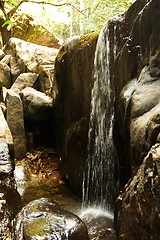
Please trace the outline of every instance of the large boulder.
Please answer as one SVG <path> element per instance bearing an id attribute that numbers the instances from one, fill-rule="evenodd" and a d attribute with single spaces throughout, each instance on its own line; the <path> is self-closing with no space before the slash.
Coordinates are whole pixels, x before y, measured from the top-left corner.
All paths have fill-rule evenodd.
<path id="1" fill-rule="evenodd" d="M 21 73 L 21 71 L 20 66 L 19 66 L 15 56 L 11 56 L 9 64 L 10 64 L 11 72 L 12 79 L 12 83 L 16 82 L 15 81 Z"/>
<path id="2" fill-rule="evenodd" d="M 22 90 L 27 87 L 33 87 L 33 86 L 36 81 L 38 77 L 38 74 L 34 73 L 30 73 L 32 72 L 28 73 L 23 73 L 19 75 L 14 83 L 12 84 L 11 89 L 13 91 L 18 94 L 21 93 Z"/>
<path id="3" fill-rule="evenodd" d="M 30 16 L 24 13 L 20 14 L 21 15 L 16 16 L 16 24 L 14 24 L 12 31 L 12 37 L 15 37 L 24 40 L 28 42 L 33 43 L 40 45 L 50 47 L 59 49 L 58 48 L 60 47 L 62 43 L 62 39 L 61 39 L 55 35 L 50 33 L 44 26 L 36 24 L 34 21 L 33 17 Z"/>
<path id="4" fill-rule="evenodd" d="M 8 145 L 6 141 L 6 139 L 1 137 L 0 140 L 0 178 L 1 180 L 4 176 L 8 175 L 13 172 L 14 165 L 11 158 L 9 151 Z"/>
<path id="5" fill-rule="evenodd" d="M 62 209 L 55 203 L 49 199 L 42 198 L 33 201 L 26 205 L 19 213 L 15 219 L 14 224 L 14 239 L 16 240 L 29 239 L 27 240 L 36 239 L 57 239 L 61 240 L 65 239 L 72 240 L 89 240 L 87 229 L 85 225 L 79 217 L 70 212 L 66 211 Z"/>
<path id="6" fill-rule="evenodd" d="M 3 87 L 10 88 L 12 84 L 11 79 L 11 73 L 10 73 L 11 71 L 9 66 L 5 63 L 0 62 L 0 87 L 5 86 Z"/>
<path id="7" fill-rule="evenodd" d="M 56 59 L 55 66 L 55 78 L 57 86 L 58 93 L 56 97 L 55 104 L 55 113 L 57 125 L 56 128 L 56 137 L 58 150 L 61 156 L 62 162 L 63 167 L 66 173 L 65 175 L 68 179 L 71 185 L 77 193 L 82 194 L 82 183 L 83 173 L 85 162 L 86 145 L 87 145 L 88 128 L 90 112 L 91 90 L 93 85 L 92 72 L 93 63 L 94 59 L 94 54 L 97 37 L 98 33 L 94 33 L 78 38 L 78 37 L 68 40 L 60 50 Z M 54 98 L 54 91 L 53 96 Z"/>
<path id="8" fill-rule="evenodd" d="M 14 167 L 13 158 L 14 154 L 13 149 L 13 140 L 12 135 L 9 128 L 4 116 L 1 106 L 0 108 L 0 179 L 4 178 L 4 176 L 6 176 L 13 172 Z"/>
<path id="9" fill-rule="evenodd" d="M 152 77 L 150 74 L 150 66 L 144 68 L 141 73 L 139 77 L 138 82 L 130 99 L 131 108 L 130 121 L 130 146 L 131 156 L 130 160 L 132 161 L 132 171 L 134 175 L 137 171 L 137 168 L 152 146 L 158 141 L 158 137 L 160 126 L 160 95 L 159 93 L 160 89 L 159 85 L 160 79 L 159 75 Z"/>
<path id="10" fill-rule="evenodd" d="M 8 48 L 15 52 L 17 57 L 21 60 L 23 68 L 31 72 L 35 72 L 38 68 L 39 66 L 47 64 L 53 65 L 58 51 L 57 49 L 47 47 L 34 44 L 21 40 L 17 38 L 10 38 L 7 48 Z"/>
<path id="11" fill-rule="evenodd" d="M 123 39 L 118 46 L 117 57 L 114 63 L 114 74 L 116 95 L 115 114 L 115 120 L 114 137 L 117 149 L 119 159 L 120 181 L 120 186 L 123 193 L 119 196 L 115 218 L 118 239 L 159 239 L 159 232 L 158 228 L 159 222 L 159 189 L 158 191 L 159 179 L 158 161 L 159 155 L 159 145 L 155 145 L 159 143 L 160 121 L 159 113 L 160 109 L 159 103 L 160 97 L 159 93 L 160 67 L 159 61 L 160 49 L 157 43 L 160 38 L 159 25 L 158 21 L 160 12 L 160 2 L 155 0 L 150 1 L 140 0 L 135 2 L 125 14 L 118 31 L 120 32 Z M 127 186 L 124 189 L 122 188 L 127 182 Z"/>
<path id="12" fill-rule="evenodd" d="M 146 142 L 145 144 L 139 157 L 140 149 L 136 153 L 139 143 L 138 139 L 136 149 L 134 149 L 135 141 L 133 144 L 133 139 L 139 138 L 144 141 L 144 132 L 142 120 L 139 135 L 134 136 L 134 130 L 130 132 L 130 120 L 132 103 L 135 104 L 129 98 L 125 104 L 122 96 L 124 91 L 123 87 L 131 81 L 133 83 L 127 86 L 132 92 L 132 86 L 134 89 L 134 84 L 137 79 L 142 82 L 137 85 L 135 96 L 143 92 L 144 91 L 140 89 L 142 85 L 146 91 L 147 85 L 153 88 L 148 79 L 148 83 L 143 84 L 141 78 L 151 78 L 152 84 L 154 82 L 153 78 L 158 76 L 158 71 L 156 70 L 159 66 L 158 61 L 158 57 L 159 47 L 157 43 L 160 37 L 158 29 L 158 21 L 160 9 L 160 2 L 153 0 L 149 2 L 145 0 L 140 0 L 135 2 L 123 16 L 123 18 L 117 23 L 116 34 L 115 33 L 117 47 L 116 45 L 117 52 L 115 60 L 113 64 L 114 72 L 115 97 L 116 101 L 115 106 L 115 126 L 114 137 L 119 159 L 120 169 L 120 182 L 121 188 L 127 182 L 130 177 L 134 176 L 148 149 L 144 149 L 146 146 Z M 152 68 L 151 73 L 147 66 L 150 64 L 149 68 Z M 147 124 L 147 120 L 145 120 L 144 126 Z M 132 126 L 134 129 L 134 123 L 132 122 Z M 153 99 L 153 105 L 156 104 Z M 127 90 L 124 94 L 129 93 Z M 147 94 L 149 94 L 149 90 L 147 90 Z M 141 139 L 141 133 L 142 133 L 143 137 Z M 153 92 L 148 97 L 155 93 Z M 138 87 L 140 92 L 138 94 Z M 154 11 L 154 17 L 152 16 Z M 136 123 L 136 117 L 135 119 L 135 125 Z M 146 95 L 144 94 L 142 98 Z M 140 144 L 142 147 L 142 142 Z M 140 124 L 140 117 L 139 122 Z"/>
<path id="13" fill-rule="evenodd" d="M 15 158 L 23 158 L 25 155 L 27 149 L 26 148 L 26 141 L 24 125 L 24 120 L 23 107 L 22 102 L 19 95 L 14 92 L 11 89 L 7 91 L 6 100 L 7 111 L 6 116 L 7 122 L 13 137 L 14 149 L 14 154 Z"/>
<path id="14" fill-rule="evenodd" d="M 52 77 L 54 70 L 54 65 L 56 56 L 58 52 L 58 49 L 46 47 L 47 46 L 42 46 L 24 41 L 17 38 L 15 38 L 11 37 L 5 49 L 5 53 L 7 54 L 11 54 L 13 56 L 10 59 L 11 70 L 13 74 L 13 83 L 15 80 L 16 76 L 20 73 L 32 73 L 39 74 L 39 81 L 33 86 L 38 90 L 44 92 L 49 91 L 52 87 L 52 82 L 53 78 Z"/>
<path id="15" fill-rule="evenodd" d="M 160 144 L 155 144 L 151 149 L 148 154 L 144 159 L 142 164 L 139 169 L 137 173 L 134 177 L 125 187 L 122 194 L 118 197 L 116 209 L 116 230 L 118 239 L 127 240 L 125 239 L 133 240 L 138 239 L 149 240 L 151 239 L 158 240 L 160 235 L 160 187 L 160 163 L 159 159 L 160 153 Z"/>
<path id="16" fill-rule="evenodd" d="M 11 156 L 13 156 L 13 138 L 10 130 L 8 126 L 8 122 L 7 124 L 2 108 L 3 110 L 3 108 L 1 104 L 0 111 L 0 138 L 5 138 L 8 145 Z"/>
<path id="17" fill-rule="evenodd" d="M 23 104 L 24 114 L 25 118 L 32 120 L 39 121 L 48 119 L 52 116 L 53 108 L 53 99 L 47 96 L 43 93 L 36 90 L 30 87 L 28 87 L 24 89 L 23 88 L 21 96 Z"/>
<path id="18" fill-rule="evenodd" d="M 125 157 L 129 159 L 130 163 L 130 173 L 133 177 L 135 175 L 143 159 L 147 154 L 153 144 L 154 145 L 158 140 L 160 125 L 160 119 L 159 115 L 160 107 L 160 97 L 159 90 L 160 92 L 159 83 L 160 79 L 159 74 L 157 75 L 151 76 L 152 67 L 152 60 L 150 65 L 143 68 L 138 79 L 133 79 L 130 83 L 126 85 L 122 91 L 117 105 L 119 108 L 119 113 L 123 108 L 124 114 L 120 115 L 124 120 L 121 126 L 121 130 L 123 137 L 125 148 L 126 153 Z M 121 123 L 120 117 L 118 122 Z"/>

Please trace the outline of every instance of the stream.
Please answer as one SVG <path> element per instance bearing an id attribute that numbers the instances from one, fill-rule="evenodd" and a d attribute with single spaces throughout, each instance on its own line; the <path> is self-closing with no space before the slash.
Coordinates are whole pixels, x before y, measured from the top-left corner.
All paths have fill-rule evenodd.
<path id="1" fill-rule="evenodd" d="M 32 201 L 43 197 L 48 198 L 52 198 L 56 202 L 64 209 L 73 213 L 79 216 L 87 226 L 90 240 L 112 240 L 116 239 L 113 226 L 113 214 L 94 207 L 83 209 L 81 200 L 75 195 L 71 189 L 63 179 L 62 176 L 62 171 L 59 160 L 55 151 L 51 148 L 39 148 L 32 152 L 28 152 L 25 158 L 21 160 L 16 160 L 16 164 L 14 174 L 17 186 L 17 190 L 21 197 L 23 206 Z"/>

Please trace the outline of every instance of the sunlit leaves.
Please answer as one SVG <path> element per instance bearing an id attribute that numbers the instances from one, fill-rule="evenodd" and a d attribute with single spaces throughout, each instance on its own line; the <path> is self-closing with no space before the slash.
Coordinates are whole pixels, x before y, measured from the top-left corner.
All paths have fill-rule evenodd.
<path id="1" fill-rule="evenodd" d="M 67 17 L 66 21 L 61 21 L 57 22 L 54 18 L 54 14 L 51 19 L 47 14 L 45 6 L 47 4 L 42 4 L 43 8 L 43 12 L 42 17 L 47 19 L 47 23 L 51 31 L 51 25 L 54 32 L 64 38 L 69 37 L 72 35 L 79 35 L 98 30 L 102 27 L 104 23 L 112 17 L 116 15 L 125 11 L 135 0 L 24 0 L 25 3 L 26 2 L 41 2 L 50 3 L 52 8 L 53 7 L 57 8 L 57 12 L 59 12 L 62 17 L 63 12 L 66 17 Z M 11 14 L 8 19 L 6 18 L 7 14 L 6 13 L 10 10 L 14 8 L 18 2 L 23 1 L 23 0 L 11 0 L 6 1 L 0 0 L 0 5 L 5 3 L 5 6 L 7 6 L 7 10 L 3 11 L 4 15 L 7 20 L 11 18 Z M 8 26 L 12 26 L 9 23 Z M 45 20 L 41 22 L 46 22 Z M 58 4 L 59 6 L 55 6 Z M 10 11 L 12 13 L 14 11 Z M 36 7 L 35 10 L 36 12 Z"/>

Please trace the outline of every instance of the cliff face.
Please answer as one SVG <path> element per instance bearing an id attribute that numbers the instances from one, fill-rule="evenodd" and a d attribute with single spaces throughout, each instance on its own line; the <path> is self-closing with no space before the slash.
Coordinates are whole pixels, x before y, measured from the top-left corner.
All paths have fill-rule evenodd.
<path id="1" fill-rule="evenodd" d="M 143 145 L 145 140 L 144 137 L 139 146 L 139 140 L 136 144 L 136 138 L 134 142 L 135 134 L 130 134 L 133 130 L 129 128 L 134 124 L 130 125 L 131 119 L 132 106 L 133 104 L 131 98 L 132 92 L 134 92 L 135 82 L 142 82 L 135 88 L 139 89 L 143 86 L 144 95 L 139 98 L 143 99 L 146 89 L 141 79 L 148 78 L 146 81 L 146 88 L 149 82 L 154 80 L 152 79 L 159 75 L 158 71 L 158 65 L 159 59 L 158 55 L 159 47 L 157 43 L 159 40 L 160 36 L 158 24 L 158 18 L 160 11 L 159 1 L 136 1 L 126 13 L 121 25 L 120 31 L 118 34 L 124 41 L 118 46 L 117 57 L 114 63 L 114 80 L 116 95 L 115 114 L 116 122 L 115 126 L 116 132 L 115 136 L 117 148 L 120 154 L 120 161 L 124 170 L 125 164 L 131 167 L 129 175 L 132 176 L 136 173 L 137 169 L 143 158 L 148 153 L 148 148 L 144 149 L 145 148 L 140 146 Z M 145 100 L 142 104 L 139 99 L 135 100 L 137 105 L 139 104 L 143 105 L 142 108 L 144 108 Z M 132 81 L 124 90 L 123 87 L 130 81 Z M 148 97 L 152 103 L 154 100 L 148 96 Z M 148 70 L 143 67 L 148 66 Z M 148 71 L 148 76 L 144 73 Z M 154 89 L 150 95 L 153 95 Z M 123 175 L 128 175 L 128 172 Z M 145 126 L 141 128 L 145 129 Z M 138 154 L 140 150 L 141 154 Z"/>
<path id="2" fill-rule="evenodd" d="M 115 141 L 119 155 L 121 176 L 120 181 L 122 186 L 127 183 L 117 201 L 115 218 L 116 222 L 117 232 L 118 239 L 158 239 L 159 233 L 158 227 L 159 225 L 159 192 L 158 187 L 160 175 L 158 170 L 159 166 L 158 162 L 159 156 L 159 132 L 160 128 L 159 107 L 159 82 L 160 78 L 159 49 L 158 42 L 160 38 L 159 25 L 158 20 L 160 12 L 160 1 L 151 0 L 153 1 L 137 1 L 129 10 L 126 14 L 123 26 L 127 26 L 127 22 L 130 18 L 130 30 L 125 38 L 126 40 L 118 52 L 115 63 L 115 87 L 117 96 L 115 106 Z M 131 176 L 130 182 L 127 182 Z"/>

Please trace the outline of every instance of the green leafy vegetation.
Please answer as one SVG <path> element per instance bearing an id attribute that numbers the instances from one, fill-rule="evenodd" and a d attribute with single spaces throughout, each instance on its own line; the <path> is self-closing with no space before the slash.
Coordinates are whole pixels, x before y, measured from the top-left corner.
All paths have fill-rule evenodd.
<path id="1" fill-rule="evenodd" d="M 10 0 L 6 1 L 4 0 L 0 0 L 0 8 L 3 14 L 3 17 L 6 21 L 3 25 L 9 24 L 10 26 L 14 18 L 13 17 L 16 12 L 17 15 L 19 10 L 25 2 L 27 5 L 35 3 L 34 8 L 35 14 L 37 11 L 37 7 L 40 6 L 41 10 L 39 17 L 38 15 L 39 24 L 43 25 L 52 33 L 56 34 L 62 38 L 65 39 L 72 36 L 85 34 L 94 31 L 96 31 L 102 28 L 104 23 L 108 20 L 114 16 L 123 12 L 129 8 L 129 6 L 136 0 Z M 48 6 L 53 11 L 49 14 L 48 10 Z M 58 13 L 59 15 L 59 19 L 57 19 Z M 55 10 L 57 16 L 55 16 Z"/>

